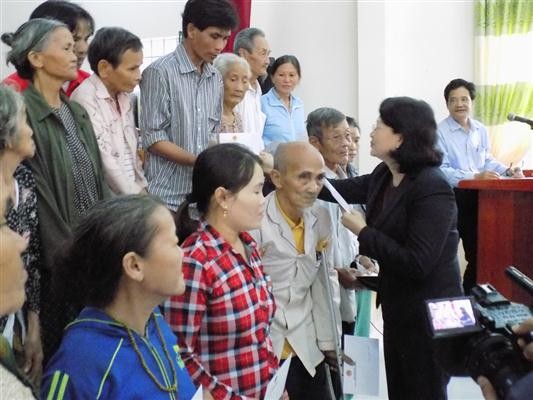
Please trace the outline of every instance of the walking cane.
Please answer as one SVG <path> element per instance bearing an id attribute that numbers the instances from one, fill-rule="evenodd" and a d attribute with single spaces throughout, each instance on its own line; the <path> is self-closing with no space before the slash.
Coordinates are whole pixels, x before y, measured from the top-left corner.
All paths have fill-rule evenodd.
<path id="1" fill-rule="evenodd" d="M 341 399 L 344 395 L 342 377 L 343 379 L 343 363 L 341 345 L 337 329 L 338 323 L 340 326 L 340 321 L 337 321 L 335 309 L 336 309 L 333 298 L 333 292 L 326 262 L 326 251 L 328 251 L 329 245 L 328 247 L 320 251 L 320 272 L 325 280 L 325 285 L 327 294 L 330 319 L 330 326 L 332 330 L 335 343 L 335 353 L 337 361 L 341 393 Z M 333 385 L 328 365 L 326 365 L 326 374 L 328 378 L 331 396 L 332 400 L 336 398 L 333 389 Z"/>

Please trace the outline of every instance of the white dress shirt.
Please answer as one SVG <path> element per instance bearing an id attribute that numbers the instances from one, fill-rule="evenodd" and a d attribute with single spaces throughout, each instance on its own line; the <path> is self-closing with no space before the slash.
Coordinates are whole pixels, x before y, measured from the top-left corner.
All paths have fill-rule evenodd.
<path id="1" fill-rule="evenodd" d="M 262 137 L 266 119 L 266 116 L 261 109 L 261 100 L 262 92 L 259 84 L 256 80 L 256 87 L 254 88 L 250 85 L 243 99 L 233 110 L 240 116 L 242 121 L 243 131 L 246 132 L 258 134 Z"/>

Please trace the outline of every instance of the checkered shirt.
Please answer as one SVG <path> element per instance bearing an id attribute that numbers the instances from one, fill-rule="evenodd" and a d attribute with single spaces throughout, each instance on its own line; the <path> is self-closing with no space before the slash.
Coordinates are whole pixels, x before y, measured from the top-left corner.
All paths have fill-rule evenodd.
<path id="1" fill-rule="evenodd" d="M 183 242 L 184 255 L 183 270 L 186 286 L 184 295 L 173 297 L 165 303 L 165 317 L 177 335 L 182 357 L 194 382 L 210 391 L 215 399 L 256 399 L 264 397 L 266 386 L 278 367 L 278 361 L 274 353 L 269 333 L 275 309 L 270 278 L 264 274 L 260 257 L 254 241 L 247 233 L 241 233 L 240 237 L 249 253 L 249 263 L 227 243 L 214 228 L 202 221 L 198 230 Z"/>

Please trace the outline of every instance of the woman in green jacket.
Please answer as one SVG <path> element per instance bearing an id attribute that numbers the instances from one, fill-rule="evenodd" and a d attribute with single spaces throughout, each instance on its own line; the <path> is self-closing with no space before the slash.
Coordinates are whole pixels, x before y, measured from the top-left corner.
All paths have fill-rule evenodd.
<path id="1" fill-rule="evenodd" d="M 2 40 L 12 48 L 6 59 L 13 64 L 20 76 L 32 82 L 24 94 L 29 124 L 33 130 L 36 147 L 35 157 L 28 163 L 34 175 L 37 189 L 43 263 L 41 295 L 41 320 L 45 361 L 50 358 L 59 345 L 64 327 L 79 313 L 60 299 L 61 293 L 51 290 L 50 283 L 54 273 L 55 254 L 62 244 L 70 235 L 71 229 L 93 204 L 110 193 L 104 182 L 100 155 L 90 119 L 84 109 L 76 103 L 69 101 L 62 91 L 63 84 L 76 78 L 77 70 L 77 60 L 74 50 L 74 40 L 67 26 L 60 22 L 47 19 L 34 19 L 22 24 L 14 34 L 2 34 Z"/>

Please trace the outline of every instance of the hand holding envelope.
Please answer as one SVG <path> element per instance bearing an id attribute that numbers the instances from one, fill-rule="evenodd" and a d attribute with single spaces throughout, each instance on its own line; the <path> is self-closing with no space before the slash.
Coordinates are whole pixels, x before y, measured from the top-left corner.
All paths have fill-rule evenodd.
<path id="1" fill-rule="evenodd" d="M 361 212 L 353 210 L 352 208 L 340 194 L 327 179 L 324 181 L 324 185 L 330 192 L 333 197 L 341 207 L 343 211 L 343 213 L 341 221 L 344 226 L 355 234 L 358 235 L 361 230 L 366 226 L 367 226 L 365 216 Z"/>
<path id="2" fill-rule="evenodd" d="M 361 212 L 354 210 L 350 212 L 344 212 L 341 219 L 342 224 L 356 235 L 358 235 L 363 228 L 367 226 L 365 216 Z"/>

